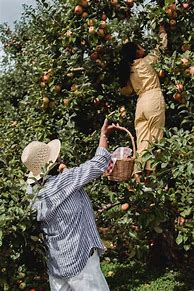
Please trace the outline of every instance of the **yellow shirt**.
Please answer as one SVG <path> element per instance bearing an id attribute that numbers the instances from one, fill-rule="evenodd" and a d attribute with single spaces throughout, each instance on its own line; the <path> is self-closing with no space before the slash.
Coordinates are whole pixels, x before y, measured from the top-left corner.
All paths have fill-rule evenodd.
<path id="1" fill-rule="evenodd" d="M 167 34 L 165 33 L 161 33 L 160 36 L 161 40 L 160 45 L 159 45 L 149 54 L 143 58 L 138 59 L 134 60 L 133 64 L 131 65 L 130 78 L 128 83 L 126 87 L 121 88 L 120 93 L 123 95 L 129 96 L 133 91 L 139 96 L 140 96 L 146 92 L 153 89 L 160 89 L 160 82 L 157 73 L 154 68 L 154 65 L 158 60 L 160 56 L 160 49 L 165 49 L 167 46 Z"/>

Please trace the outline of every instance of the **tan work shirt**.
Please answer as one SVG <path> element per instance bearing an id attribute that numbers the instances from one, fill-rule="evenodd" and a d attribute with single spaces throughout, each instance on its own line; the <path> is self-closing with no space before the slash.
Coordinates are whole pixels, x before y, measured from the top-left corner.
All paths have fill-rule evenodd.
<path id="1" fill-rule="evenodd" d="M 157 73 L 154 68 L 154 65 L 158 60 L 160 56 L 160 49 L 165 49 L 167 46 L 167 34 L 165 33 L 161 33 L 160 36 L 160 40 L 161 38 L 160 44 L 146 56 L 143 58 L 136 59 L 131 66 L 130 76 L 128 84 L 125 87 L 121 88 L 120 93 L 127 96 L 132 95 L 130 94 L 134 92 L 139 96 L 140 96 L 146 92 L 153 89 L 160 89 L 160 82 Z"/>

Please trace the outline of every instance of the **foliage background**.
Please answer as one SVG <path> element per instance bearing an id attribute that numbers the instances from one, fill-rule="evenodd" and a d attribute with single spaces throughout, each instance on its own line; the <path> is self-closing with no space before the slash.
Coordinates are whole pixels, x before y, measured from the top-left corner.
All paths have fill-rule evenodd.
<path id="1" fill-rule="evenodd" d="M 119 94 L 117 67 L 119 60 L 119 50 L 125 39 L 135 40 L 144 45 L 147 51 L 153 48 L 158 41 L 158 30 L 160 22 L 164 23 L 168 33 L 169 45 L 156 67 L 159 75 L 167 106 L 166 111 L 166 130 L 164 139 L 149 150 L 144 158 L 151 159 L 158 169 L 150 178 L 154 191 L 146 192 L 131 179 L 128 183 L 117 183 L 109 181 L 104 177 L 87 186 L 95 209 L 100 232 L 108 249 L 108 256 L 122 262 L 132 258 L 153 264 L 180 263 L 186 258 L 192 262 L 194 238 L 193 221 L 193 91 L 193 34 L 192 19 L 193 3 L 189 1 L 177 1 L 175 10 L 170 1 L 144 2 L 140 0 L 135 2 L 117 1 L 74 1 L 55 0 L 51 5 L 45 0 L 37 0 L 37 9 L 25 7 L 25 16 L 12 30 L 6 24 L 1 26 L 1 40 L 4 46 L 5 56 L 2 61 L 3 71 L 0 77 L 0 111 L 1 115 L 0 128 L 1 135 L 0 182 L 1 193 L 0 200 L 0 267 L 1 271 L 0 285 L 3 290 L 14 290 L 27 288 L 33 284 L 44 287 L 46 280 L 43 257 L 44 251 L 39 226 L 29 206 L 31 198 L 26 192 L 24 177 L 26 170 L 19 159 L 26 144 L 35 139 L 47 142 L 51 139 L 58 138 L 62 141 L 62 152 L 68 167 L 77 165 L 92 157 L 98 144 L 99 130 L 106 115 L 115 110 L 112 120 L 129 129 L 135 137 L 133 124 L 136 100 L 136 96 L 131 96 L 129 100 Z M 118 146 L 131 144 L 125 134 L 117 133 L 110 138 L 110 151 Z M 82 4 L 83 13 L 75 14 L 75 6 Z M 124 212 L 120 206 L 125 203 L 129 204 L 129 210 Z M 130 191 L 133 186 L 136 191 Z M 187 3 L 188 7 L 182 4 Z"/>

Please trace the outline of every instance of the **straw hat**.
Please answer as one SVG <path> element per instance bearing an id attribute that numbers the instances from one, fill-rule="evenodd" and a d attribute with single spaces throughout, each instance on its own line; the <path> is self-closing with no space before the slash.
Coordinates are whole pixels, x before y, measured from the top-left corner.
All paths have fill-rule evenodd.
<path id="1" fill-rule="evenodd" d="M 54 164 L 58 157 L 60 152 L 61 144 L 59 140 L 58 139 L 54 139 L 47 144 L 43 142 L 35 141 L 32 142 L 27 145 L 24 149 L 22 154 L 21 159 L 23 163 L 28 169 L 30 171 L 27 182 L 29 184 L 31 184 L 35 182 L 35 178 L 37 180 L 41 179 L 42 167 L 49 163 L 48 168 L 48 169 Z"/>

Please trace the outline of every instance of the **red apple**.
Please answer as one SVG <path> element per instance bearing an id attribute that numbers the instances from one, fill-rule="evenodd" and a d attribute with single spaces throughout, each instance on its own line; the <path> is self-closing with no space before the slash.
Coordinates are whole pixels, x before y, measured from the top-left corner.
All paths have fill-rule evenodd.
<path id="1" fill-rule="evenodd" d="M 55 92 L 59 93 L 61 90 L 61 85 L 60 84 L 56 84 L 54 88 Z"/>
<path id="2" fill-rule="evenodd" d="M 89 3 L 89 1 L 87 0 L 81 0 L 80 5 L 83 7 L 87 7 Z"/>
<path id="3" fill-rule="evenodd" d="M 40 87 L 44 88 L 46 85 L 46 83 L 42 81 L 41 83 L 40 81 Z"/>
<path id="4" fill-rule="evenodd" d="M 83 12 L 82 15 L 83 19 L 84 18 L 88 17 L 88 13 L 87 12 Z"/>
<path id="5" fill-rule="evenodd" d="M 173 11 L 176 11 L 176 4 L 174 3 L 170 5 L 170 9 Z"/>
<path id="6" fill-rule="evenodd" d="M 185 220 L 183 217 L 178 217 L 177 222 L 178 220 L 178 224 L 182 226 L 183 224 L 184 226 Z"/>
<path id="7" fill-rule="evenodd" d="M 194 66 L 191 66 L 189 69 L 190 74 L 193 75 L 194 75 Z"/>
<path id="8" fill-rule="evenodd" d="M 58 168 L 59 172 L 63 172 L 66 167 L 64 163 L 61 163 Z"/>
<path id="9" fill-rule="evenodd" d="M 176 19 L 177 17 L 177 12 L 171 9 L 172 8 L 167 8 L 166 11 L 167 14 L 170 19 Z"/>
<path id="10" fill-rule="evenodd" d="M 45 95 L 42 99 L 43 103 L 43 105 L 48 105 L 50 101 L 48 97 L 46 96 Z"/>
<path id="11" fill-rule="evenodd" d="M 110 1 L 113 6 L 117 6 L 118 4 L 118 0 L 112 0 Z"/>
<path id="12" fill-rule="evenodd" d="M 106 21 L 101 21 L 100 24 L 99 28 L 100 27 L 102 29 L 104 29 L 106 26 Z"/>
<path id="13" fill-rule="evenodd" d="M 125 211 L 127 211 L 129 208 L 129 204 L 127 203 L 125 203 L 121 205 L 121 209 Z"/>
<path id="14" fill-rule="evenodd" d="M 70 99 L 68 98 L 66 98 L 63 100 L 64 106 L 68 106 L 70 102 Z"/>
<path id="15" fill-rule="evenodd" d="M 106 21 L 107 19 L 106 13 L 105 15 L 104 12 L 101 18 L 103 21 Z"/>
<path id="16" fill-rule="evenodd" d="M 189 3 L 182 3 L 183 10 L 184 8 L 185 10 L 189 8 Z"/>
<path id="17" fill-rule="evenodd" d="M 173 97 L 174 99 L 175 100 L 180 103 L 182 103 L 183 99 L 182 95 L 181 94 L 177 92 Z"/>
<path id="18" fill-rule="evenodd" d="M 83 9 L 82 6 L 78 5 L 76 7 L 75 5 L 74 12 L 75 14 L 79 15 L 83 13 Z"/>
<path id="19" fill-rule="evenodd" d="M 131 9 L 134 5 L 134 0 L 127 0 L 126 3 Z"/>
<path id="20" fill-rule="evenodd" d="M 92 60 L 96 60 L 98 58 L 98 54 L 95 50 L 90 56 Z"/>
<path id="21" fill-rule="evenodd" d="M 91 34 L 95 34 L 95 30 L 94 26 L 90 26 L 89 29 L 89 33 Z"/>
<path id="22" fill-rule="evenodd" d="M 160 70 L 158 74 L 160 78 L 166 77 L 165 76 L 166 74 L 164 70 Z"/>
<path id="23" fill-rule="evenodd" d="M 178 91 L 178 92 L 182 92 L 184 89 L 184 85 L 180 83 L 178 83 L 177 82 L 176 87 Z"/>
<path id="24" fill-rule="evenodd" d="M 50 74 L 49 73 L 45 73 L 42 77 L 42 81 L 44 82 L 48 82 L 50 78 Z"/>

